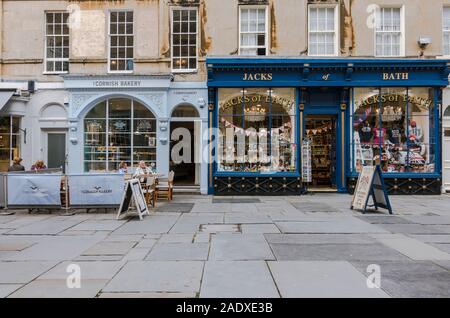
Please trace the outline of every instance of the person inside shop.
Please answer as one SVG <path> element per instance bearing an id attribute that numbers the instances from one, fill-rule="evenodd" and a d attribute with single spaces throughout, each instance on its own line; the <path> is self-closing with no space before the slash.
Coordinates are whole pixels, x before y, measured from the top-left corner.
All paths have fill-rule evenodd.
<path id="1" fill-rule="evenodd" d="M 8 172 L 23 171 L 25 171 L 25 167 L 20 163 L 24 160 L 23 159 L 19 157 L 15 157 L 13 161 L 13 164 L 8 168 Z"/>
<path id="2" fill-rule="evenodd" d="M 45 164 L 43 160 L 38 160 L 31 166 L 31 170 L 34 171 L 44 170 L 48 168 L 47 167 Z"/>
<path id="3" fill-rule="evenodd" d="M 127 164 L 123 161 L 122 160 L 119 164 L 118 171 L 120 174 L 126 174 L 128 172 L 128 168 Z"/>

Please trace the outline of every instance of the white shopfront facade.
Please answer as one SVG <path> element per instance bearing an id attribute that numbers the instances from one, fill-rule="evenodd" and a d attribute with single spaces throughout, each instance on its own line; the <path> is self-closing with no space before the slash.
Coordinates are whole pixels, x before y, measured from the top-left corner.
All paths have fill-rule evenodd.
<path id="1" fill-rule="evenodd" d="M 207 163 L 201 163 L 201 152 L 206 141 L 202 136 L 207 136 L 208 124 L 207 90 L 205 82 L 172 82 L 172 75 L 159 75 L 137 76 L 133 75 L 101 76 L 83 76 L 69 75 L 64 77 L 64 85 L 69 94 L 68 123 L 68 147 L 67 170 L 69 174 L 109 172 L 117 171 L 119 162 L 124 161 L 131 167 L 131 172 L 140 160 L 155 164 L 158 172 L 167 175 L 170 170 L 174 168 L 171 164 L 171 146 L 178 141 L 172 140 L 171 124 L 176 122 L 193 123 L 195 134 L 193 138 L 195 165 L 195 185 L 200 188 L 201 193 L 207 193 Z M 185 119 L 179 117 L 184 113 L 188 114 Z"/>

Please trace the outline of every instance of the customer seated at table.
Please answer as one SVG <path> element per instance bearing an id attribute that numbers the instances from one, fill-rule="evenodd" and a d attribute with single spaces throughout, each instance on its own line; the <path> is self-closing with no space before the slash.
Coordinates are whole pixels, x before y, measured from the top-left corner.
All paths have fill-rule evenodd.
<path id="1" fill-rule="evenodd" d="M 124 174 L 128 173 L 128 168 L 127 164 L 123 161 L 122 160 L 119 164 L 118 171 L 120 174 Z"/>
<path id="2" fill-rule="evenodd" d="M 156 166 L 154 162 L 152 162 L 151 164 L 150 162 L 150 166 L 149 168 L 151 172 L 152 173 L 156 173 Z"/>
<path id="3" fill-rule="evenodd" d="M 146 164 L 144 161 L 140 161 L 138 166 L 135 171 L 133 175 L 133 178 L 145 176 L 152 173 L 149 167 L 148 168 Z"/>
<path id="4" fill-rule="evenodd" d="M 25 171 L 25 169 L 23 165 L 21 165 L 21 163 L 23 159 L 19 157 L 15 157 L 13 161 L 13 164 L 8 168 L 8 172 L 23 171 Z"/>
<path id="5" fill-rule="evenodd" d="M 43 170 L 47 169 L 47 166 L 43 163 L 45 162 L 41 160 L 37 160 L 39 161 L 36 161 L 34 165 L 32 165 L 31 169 L 32 171 Z"/>

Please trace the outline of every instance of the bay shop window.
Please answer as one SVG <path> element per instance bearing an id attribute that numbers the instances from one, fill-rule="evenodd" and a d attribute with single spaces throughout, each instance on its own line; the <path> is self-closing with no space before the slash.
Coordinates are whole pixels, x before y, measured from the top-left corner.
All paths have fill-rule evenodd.
<path id="1" fill-rule="evenodd" d="M 86 115 L 84 122 L 84 168 L 85 172 L 94 172 L 117 171 L 120 162 L 124 161 L 129 167 L 136 166 L 140 160 L 144 160 L 147 164 L 156 163 L 156 120 L 152 112 L 142 104 L 134 100 L 122 98 L 114 98 L 102 102 L 93 107 L 90 112 Z"/>
<path id="2" fill-rule="evenodd" d="M 217 151 L 218 161 L 217 172 L 260 173 L 268 173 L 293 172 L 297 171 L 296 122 L 295 89 L 287 88 L 220 88 L 219 93 L 219 103 L 218 120 L 219 134 Z"/>
<path id="3" fill-rule="evenodd" d="M 353 94 L 352 134 L 353 138 L 352 147 L 353 172 L 361 171 L 362 166 L 379 164 L 385 173 L 432 173 L 436 171 L 436 124 L 434 98 L 434 89 L 425 87 L 401 88 L 367 88 L 355 88 Z"/>

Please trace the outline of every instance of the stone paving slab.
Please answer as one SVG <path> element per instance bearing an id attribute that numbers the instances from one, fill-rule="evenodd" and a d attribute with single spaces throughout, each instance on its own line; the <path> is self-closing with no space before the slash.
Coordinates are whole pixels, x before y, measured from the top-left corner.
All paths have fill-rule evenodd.
<path id="1" fill-rule="evenodd" d="M 383 228 L 392 233 L 415 234 L 450 234 L 450 225 L 432 225 L 410 224 L 380 224 L 379 226 Z"/>
<path id="2" fill-rule="evenodd" d="M 314 261 L 326 261 L 369 260 L 376 261 L 379 260 L 402 260 L 407 259 L 405 256 L 395 250 L 378 243 L 372 244 L 323 244 L 270 244 L 273 252 L 277 260 L 291 260 Z"/>
<path id="3" fill-rule="evenodd" d="M 268 216 L 256 213 L 226 213 L 225 216 L 225 221 L 223 222 L 230 224 L 241 224 L 250 223 L 254 224 L 259 223 L 272 223 L 271 219 Z"/>
<path id="4" fill-rule="evenodd" d="M 407 216 L 402 217 L 391 215 L 366 215 L 360 216 L 362 215 L 358 216 L 355 216 L 359 219 L 372 224 L 407 224 L 416 223 L 409 220 L 405 217 Z"/>
<path id="5" fill-rule="evenodd" d="M 216 213 L 231 212 L 231 203 L 218 203 L 214 204 L 210 203 L 196 203 L 193 208 L 192 207 L 191 213 L 205 213 L 203 212 L 212 213 Z"/>
<path id="6" fill-rule="evenodd" d="M 159 212 L 170 212 L 187 213 L 191 212 L 192 208 L 194 207 L 194 203 L 167 203 L 163 204 L 157 204 L 156 211 Z"/>
<path id="7" fill-rule="evenodd" d="M 194 234 L 192 233 L 190 234 L 163 234 L 159 240 L 157 241 L 160 243 L 192 243 L 194 239 Z"/>
<path id="8" fill-rule="evenodd" d="M 450 260 L 450 254 L 441 251 L 434 247 L 430 245 L 409 237 L 405 236 L 401 234 L 393 234 L 391 235 L 383 235 L 379 236 L 375 235 L 372 236 L 385 245 L 398 251 L 408 257 L 414 260 Z"/>
<path id="9" fill-rule="evenodd" d="M 422 261 L 420 262 L 408 260 L 410 261 L 380 261 L 376 263 L 380 266 L 381 276 L 381 288 L 391 296 L 400 298 L 404 297 L 413 298 L 419 297 L 421 298 L 450 297 L 449 280 L 450 282 L 450 271 L 430 262 Z M 351 261 L 352 265 L 356 267 L 363 275 L 368 276 L 367 269 L 371 262 L 355 262 Z"/>
<path id="10" fill-rule="evenodd" d="M 134 219 L 129 221 L 125 224 L 113 232 L 115 234 L 121 234 L 119 235 L 128 234 L 145 234 L 164 233 L 168 233 L 178 219 L 178 216 L 156 216 L 152 215 L 150 216 L 146 216 L 143 221 L 139 221 L 139 219 Z"/>
<path id="11" fill-rule="evenodd" d="M 368 289 L 366 282 L 366 277 L 359 272 L 348 262 L 331 261 L 327 262 L 317 261 L 308 262 L 296 261 L 286 261 L 284 262 L 268 262 L 272 274 L 282 297 L 307 298 L 313 297 L 334 298 L 348 297 L 351 298 L 370 298 L 389 297 L 385 292 L 379 289 Z"/>
<path id="12" fill-rule="evenodd" d="M 109 280 L 89 280 L 83 281 L 80 288 L 67 288 L 67 284 L 66 279 L 62 280 L 36 280 L 21 288 L 9 296 L 9 298 L 92 298 L 96 296 L 102 288 Z"/>
<path id="13" fill-rule="evenodd" d="M 446 243 L 432 243 L 431 245 L 444 252 L 450 255 L 450 244 Z"/>
<path id="14" fill-rule="evenodd" d="M 444 216 L 416 215 L 404 215 L 403 218 L 414 223 L 426 225 L 450 225 L 450 215 Z"/>
<path id="15" fill-rule="evenodd" d="M 205 266 L 200 295 L 201 298 L 279 298 L 278 292 L 266 263 L 262 261 L 207 261 Z"/>
<path id="16" fill-rule="evenodd" d="M 200 284 L 203 268 L 203 262 L 197 261 L 139 261 L 135 262 L 128 262 L 110 282 L 103 288 L 103 292 L 161 292 L 198 293 L 200 289 Z"/>
<path id="17" fill-rule="evenodd" d="M 75 226 L 82 221 L 78 220 L 73 220 L 57 221 L 51 220 L 45 220 L 20 227 L 18 229 L 8 232 L 9 235 L 22 235 L 26 234 L 31 235 L 54 235 L 64 231 Z"/>
<path id="18" fill-rule="evenodd" d="M 350 233 L 388 233 L 388 231 L 381 228 L 377 225 L 373 225 L 356 219 L 350 220 L 333 221 L 315 222 L 275 222 L 275 223 L 282 233 Z"/>
<path id="19" fill-rule="evenodd" d="M 54 236 L 46 237 L 38 242 L 38 243 L 22 251 L 16 252 L 8 257 L 7 260 L 18 261 L 22 260 L 25 261 L 36 261 L 69 260 L 79 256 L 84 251 L 97 243 L 103 239 L 105 235 L 93 235 L 89 236 L 81 236 L 77 237 L 67 236 Z"/>
<path id="20" fill-rule="evenodd" d="M 126 221 L 110 220 L 97 220 L 95 221 L 89 220 L 81 223 L 71 228 L 71 230 L 78 231 L 82 230 L 83 231 L 89 230 L 100 231 L 113 231 L 120 227 L 121 226 L 126 223 Z"/>
<path id="21" fill-rule="evenodd" d="M 265 237 L 268 242 L 272 244 L 372 244 L 376 242 L 374 238 L 364 234 L 266 234 Z"/>
<path id="22" fill-rule="evenodd" d="M 82 255 L 123 255 L 129 252 L 129 250 L 135 246 L 137 244 L 134 242 L 104 242 L 102 241 L 91 247 L 83 252 Z"/>
<path id="23" fill-rule="evenodd" d="M 198 232 L 201 224 L 214 224 L 223 223 L 223 215 L 219 215 L 197 216 L 192 215 L 184 214 L 179 219 L 170 231 L 170 234 L 189 234 L 193 233 Z"/>
<path id="24" fill-rule="evenodd" d="M 60 263 L 43 274 L 38 277 L 39 280 L 66 280 L 72 271 L 68 273 L 69 265 L 75 265 L 79 266 L 80 270 L 80 276 L 82 285 L 85 280 L 107 280 L 112 279 L 115 274 L 124 266 L 124 262 L 118 262 L 110 261 L 106 262 L 98 261 L 81 261 L 77 262 L 71 261 L 67 261 Z"/>
<path id="25" fill-rule="evenodd" d="M 0 262 L 0 284 L 26 284 L 53 267 L 58 263 L 56 262 L 47 262 L 25 261 L 21 261 L 19 262 Z"/>
<path id="26" fill-rule="evenodd" d="M 209 243 L 157 243 L 153 248 L 146 258 L 146 260 L 165 261 L 198 261 L 207 260 L 208 256 L 209 248 Z"/>
<path id="27" fill-rule="evenodd" d="M 273 224 L 243 224 L 242 223 L 241 228 L 242 233 L 280 233 L 280 230 Z"/>
<path id="28" fill-rule="evenodd" d="M 150 252 L 151 250 L 151 248 L 134 248 L 130 250 L 122 259 L 123 262 L 128 261 L 141 261 L 145 260 L 145 259 Z"/>
<path id="29" fill-rule="evenodd" d="M 209 260 L 215 260 L 273 260 L 275 259 L 267 242 L 262 234 L 219 234 L 212 236 Z"/>
<path id="30" fill-rule="evenodd" d="M 450 245 L 450 235 L 442 234 L 437 234 L 431 235 L 433 234 L 427 235 L 428 234 L 424 234 L 420 235 L 407 235 L 413 238 L 421 241 L 427 243 L 449 243 Z"/>

